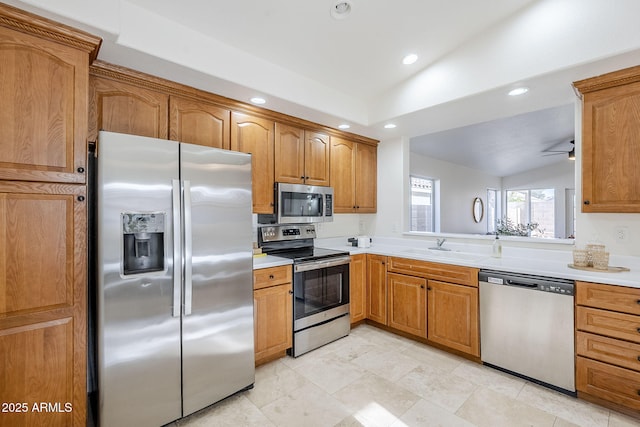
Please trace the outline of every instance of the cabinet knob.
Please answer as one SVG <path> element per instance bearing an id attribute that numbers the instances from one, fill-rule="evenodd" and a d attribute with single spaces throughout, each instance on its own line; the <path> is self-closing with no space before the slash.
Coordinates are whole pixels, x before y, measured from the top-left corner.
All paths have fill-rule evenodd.
<path id="1" fill-rule="evenodd" d="M 85 199 L 85 197 L 81 195 L 77 197 L 77 199 L 79 202 L 83 202 Z"/>
<path id="2" fill-rule="evenodd" d="M 308 180 L 309 178 L 309 176 L 305 176 L 305 179 Z"/>
<path id="3" fill-rule="evenodd" d="M 305 177 L 303 176 L 301 176 L 300 179 L 305 179 Z"/>
<path id="4" fill-rule="evenodd" d="M 640 363 L 640 356 L 638 356 L 637 359 Z"/>
<path id="5" fill-rule="evenodd" d="M 640 326 L 638 329 L 637 327 L 637 332 L 640 333 Z"/>
<path id="6" fill-rule="evenodd" d="M 85 171 L 84 167 L 78 167 L 77 170 L 78 173 L 84 173 Z"/>
<path id="7" fill-rule="evenodd" d="M 585 205 L 589 205 L 590 203 L 590 201 L 588 200 L 586 200 L 582 203 Z"/>
<path id="8" fill-rule="evenodd" d="M 274 275 L 272 273 L 270 276 L 269 274 L 269 279 L 273 280 L 274 279 Z"/>
<path id="9" fill-rule="evenodd" d="M 420 288 L 423 289 L 426 287 L 423 285 L 421 285 Z"/>
<path id="10" fill-rule="evenodd" d="M 293 290 L 289 290 L 288 292 L 291 296 L 293 294 Z"/>
<path id="11" fill-rule="evenodd" d="M 635 302 L 638 302 L 636 303 L 640 305 L 640 299 L 639 299 Z"/>
<path id="12" fill-rule="evenodd" d="M 433 289 L 431 287 L 427 287 L 428 292 L 429 291 Z"/>

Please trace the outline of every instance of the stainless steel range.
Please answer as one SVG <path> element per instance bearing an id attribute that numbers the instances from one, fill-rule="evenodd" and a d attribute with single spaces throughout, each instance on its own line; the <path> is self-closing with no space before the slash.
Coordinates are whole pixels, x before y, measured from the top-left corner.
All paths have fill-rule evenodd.
<path id="1" fill-rule="evenodd" d="M 350 329 L 349 306 L 349 269 L 350 257 L 348 252 L 313 247 L 316 234 L 315 225 L 276 225 L 261 227 L 258 231 L 258 242 L 264 253 L 293 259 L 293 347 L 290 355 L 297 357 L 305 353 L 349 334 Z"/>

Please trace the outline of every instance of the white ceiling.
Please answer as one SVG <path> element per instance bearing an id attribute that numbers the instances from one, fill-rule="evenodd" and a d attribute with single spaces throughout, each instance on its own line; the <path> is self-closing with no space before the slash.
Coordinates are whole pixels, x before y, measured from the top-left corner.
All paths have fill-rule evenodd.
<path id="1" fill-rule="evenodd" d="M 246 102 L 257 94 L 267 99 L 267 108 L 333 127 L 349 122 L 352 132 L 380 139 L 413 138 L 412 149 L 417 151 L 423 136 L 463 127 L 439 137 L 492 128 L 492 135 L 475 139 L 492 139 L 503 154 L 518 147 L 519 152 L 534 141 L 551 142 L 572 136 L 572 124 L 558 116 L 558 131 L 551 133 L 546 124 L 535 124 L 543 116 L 548 123 L 551 108 L 573 105 L 576 99 L 570 82 L 640 63 L 640 29 L 635 18 L 640 15 L 640 3 L 636 0 L 616 0 L 616 8 L 601 0 L 493 0 L 489 3 L 475 0 L 352 0 L 353 12 L 343 21 L 329 17 L 336 0 L 180 0 L 2 0 L 8 3 L 104 37 L 98 58 Z M 507 99 L 506 90 L 523 83 L 532 90 L 518 99 Z M 411 66 L 401 65 L 401 58 L 410 51 L 419 54 L 419 60 Z M 544 110 L 548 111 L 507 121 L 501 119 Z M 389 121 L 398 125 L 393 131 L 382 128 Z M 438 145 L 438 155 L 454 144 Z M 473 128 L 464 127 L 485 122 L 494 123 Z M 528 134 L 513 137 L 525 128 Z"/>

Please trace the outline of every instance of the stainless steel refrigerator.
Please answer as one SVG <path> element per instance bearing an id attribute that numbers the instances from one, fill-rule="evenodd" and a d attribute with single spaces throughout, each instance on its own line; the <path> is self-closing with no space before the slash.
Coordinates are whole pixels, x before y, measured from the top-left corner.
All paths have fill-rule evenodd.
<path id="1" fill-rule="evenodd" d="M 97 150 L 97 334 L 99 417 L 101 426 L 160 426 L 192 413 L 252 385 L 254 381 L 251 185 L 251 157 L 247 154 L 170 141 L 100 131 Z"/>

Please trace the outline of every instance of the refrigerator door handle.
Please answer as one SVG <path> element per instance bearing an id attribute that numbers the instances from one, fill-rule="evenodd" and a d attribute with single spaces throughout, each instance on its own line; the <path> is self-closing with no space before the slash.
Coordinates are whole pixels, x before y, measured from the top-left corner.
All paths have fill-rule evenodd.
<path id="1" fill-rule="evenodd" d="M 181 227 L 180 218 L 180 198 L 181 200 L 180 184 L 179 180 L 172 180 L 172 197 L 173 231 L 173 296 L 172 317 L 180 317 L 181 313 L 181 302 L 180 298 L 181 294 L 181 258 L 180 254 L 181 250 L 181 238 L 180 231 Z"/>
<path id="2" fill-rule="evenodd" d="M 184 306 L 184 315 L 187 316 L 191 314 L 192 310 L 192 217 L 191 196 L 190 181 L 185 180 L 183 184 L 184 196 L 184 249 L 185 275 L 184 285 L 185 287 Z"/>

